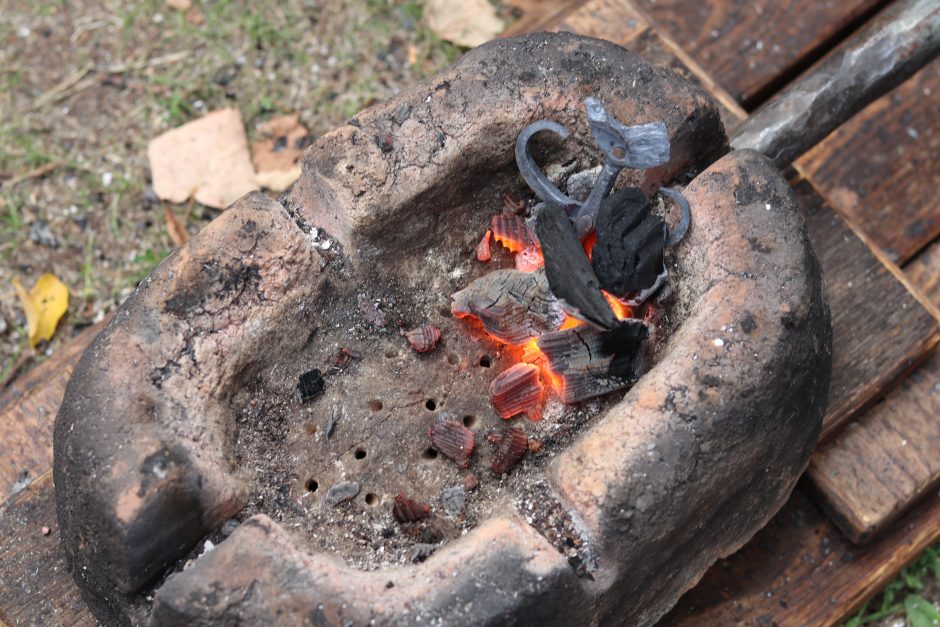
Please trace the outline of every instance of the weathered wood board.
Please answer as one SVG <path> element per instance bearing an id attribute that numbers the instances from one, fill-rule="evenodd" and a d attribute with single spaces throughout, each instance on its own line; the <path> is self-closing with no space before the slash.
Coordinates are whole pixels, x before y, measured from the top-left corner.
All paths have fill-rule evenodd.
<path id="1" fill-rule="evenodd" d="M 895 262 L 902 264 L 940 234 L 940 168 L 936 162 L 940 151 L 940 59 L 937 59 L 890 93 L 877 100 L 829 136 L 798 161 L 798 168 L 831 203 L 839 211 L 853 222 Z"/>
<path id="2" fill-rule="evenodd" d="M 96 625 L 95 621 L 81 599 L 79 591 L 68 572 L 59 541 L 51 469 L 30 484 L 27 489 L 0 506 L 0 623 L 15 625 Z"/>
<path id="3" fill-rule="evenodd" d="M 50 468 L 52 461 L 52 429 L 54 418 L 72 370 L 86 348 L 102 329 L 106 320 L 84 330 L 50 359 L 16 379 L 0 395 L 0 440 L 3 444 L 3 452 L 0 456 L 0 500 L 11 494 L 14 483 L 24 477 L 35 478 Z"/>
<path id="4" fill-rule="evenodd" d="M 684 595 L 675 609 L 661 622 L 661 626 L 744 625 L 771 625 L 782 627 L 826 626 L 845 620 L 869 597 L 878 591 L 925 548 L 940 539 L 940 495 L 932 494 L 892 526 L 889 533 L 862 547 L 851 544 L 801 490 L 797 489 L 782 510 L 740 551 L 714 565 L 696 587 Z"/>
<path id="5" fill-rule="evenodd" d="M 837 2 L 761 0 L 635 0 L 636 4 L 651 17 L 655 25 L 695 58 L 715 80 L 748 110 L 753 108 L 827 48 L 847 29 L 884 1 L 880 0 L 841 0 Z"/>
<path id="6" fill-rule="evenodd" d="M 824 422 L 822 440 L 830 438 L 855 414 L 878 399 L 925 358 L 940 341 L 940 325 L 928 308 L 913 295 L 889 266 L 875 255 L 838 213 L 834 211 L 806 180 L 797 180 L 794 187 L 804 213 L 811 239 L 822 266 L 830 305 L 833 330 L 833 372 L 828 410 Z"/>
<path id="7" fill-rule="evenodd" d="M 659 34 L 628 0 L 589 0 L 543 27 L 550 31 L 566 31 L 604 39 L 622 46 L 651 62 L 669 67 L 699 84 L 716 99 L 725 128 L 730 130 L 746 117 L 744 110 L 691 59 L 675 44 Z"/>
<path id="8" fill-rule="evenodd" d="M 940 352 L 935 352 L 883 400 L 854 421 L 830 443 L 815 453 L 808 470 L 819 504 L 854 542 L 865 542 L 884 529 L 915 502 L 940 485 Z M 936 242 L 910 264 L 908 274 L 915 286 L 923 289 L 927 297 L 940 306 L 940 242 Z"/>
<path id="9" fill-rule="evenodd" d="M 586 2 L 586 0 L 509 0 L 508 4 L 512 6 L 521 14 L 517 20 L 508 26 L 501 36 L 510 37 L 526 33 L 549 30 L 549 26 L 556 23 L 567 14 Z"/>

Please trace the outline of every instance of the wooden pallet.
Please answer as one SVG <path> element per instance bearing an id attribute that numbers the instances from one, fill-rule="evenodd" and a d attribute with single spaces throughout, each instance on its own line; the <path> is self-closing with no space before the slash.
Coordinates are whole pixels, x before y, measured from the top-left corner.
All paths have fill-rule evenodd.
<path id="1" fill-rule="evenodd" d="M 667 618 L 663 624 L 773 623 L 780 625 L 830 624 L 841 620 L 940 535 L 940 499 L 934 492 L 938 472 L 929 447 L 914 452 L 911 442 L 937 442 L 938 420 L 910 420 L 910 415 L 935 410 L 939 358 L 930 352 L 940 339 L 934 303 L 940 298 L 940 242 L 923 250 L 937 236 L 934 168 L 881 167 L 869 160 L 898 149 L 898 131 L 913 139 L 907 128 L 936 142 L 940 128 L 919 96 L 926 88 L 936 95 L 936 64 L 917 76 L 824 141 L 798 163 L 794 183 L 826 276 L 835 333 L 833 390 L 825 425 L 831 441 L 816 453 L 806 479 L 773 521 L 739 552 L 715 565 Z M 570 30 L 614 40 L 654 61 L 674 67 L 700 83 L 718 99 L 727 128 L 745 118 L 745 109 L 768 96 L 884 1 L 854 0 L 836 3 L 719 0 L 513 0 L 524 13 L 511 31 Z M 64 567 L 57 539 L 51 472 L 51 424 L 72 367 L 96 331 L 89 330 L 43 365 L 25 374 L 0 397 L 0 439 L 14 444 L 0 455 L 0 487 L 7 493 L 24 471 L 39 479 L 0 508 L 0 624 L 95 624 Z M 926 159 L 936 144 L 905 145 L 907 161 Z M 822 511 L 829 512 L 854 540 L 873 540 L 862 548 L 853 544 Z M 800 29 L 786 27 L 794 14 L 801 14 Z M 855 198 L 843 189 L 864 189 Z M 903 273 L 894 263 L 910 260 Z M 877 488 L 877 503 L 865 493 Z M 884 198 L 895 203 L 885 211 Z"/>

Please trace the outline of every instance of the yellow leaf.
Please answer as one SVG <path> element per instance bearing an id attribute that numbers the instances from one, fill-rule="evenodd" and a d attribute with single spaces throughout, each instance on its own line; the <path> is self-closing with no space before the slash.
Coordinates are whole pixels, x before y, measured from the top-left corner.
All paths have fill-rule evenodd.
<path id="1" fill-rule="evenodd" d="M 68 309 L 69 296 L 67 287 L 53 274 L 46 273 L 40 277 L 31 290 L 27 292 L 15 277 L 12 282 L 15 290 L 21 302 L 27 321 L 28 332 L 30 345 L 34 348 L 40 341 L 51 339 L 59 321 Z"/>

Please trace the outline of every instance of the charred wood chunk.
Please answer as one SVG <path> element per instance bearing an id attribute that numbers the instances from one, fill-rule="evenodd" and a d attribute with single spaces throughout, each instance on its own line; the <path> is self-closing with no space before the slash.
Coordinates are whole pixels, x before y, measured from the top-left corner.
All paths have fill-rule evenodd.
<path id="1" fill-rule="evenodd" d="M 400 492 L 395 498 L 392 510 L 392 514 L 396 521 L 402 524 L 417 522 L 427 517 L 430 513 L 430 506 L 425 503 L 421 503 L 406 497 Z"/>
<path id="2" fill-rule="evenodd" d="M 552 293 L 564 302 L 573 316 L 603 329 L 614 329 L 619 322 L 601 291 L 601 287 L 583 247 L 562 207 L 552 203 L 546 203 L 536 218 L 536 230 L 544 259 L 546 275 Z"/>
<path id="3" fill-rule="evenodd" d="M 543 387 L 539 379 L 539 368 L 531 364 L 519 363 L 504 371 L 494 378 L 489 387 L 489 391 L 492 403 L 498 414 L 505 420 L 521 413 L 529 413 L 531 418 L 536 413 L 542 397 Z"/>
<path id="4" fill-rule="evenodd" d="M 597 240 L 592 253 L 592 266 L 602 288 L 617 296 L 650 288 L 664 269 L 664 253 L 666 237 L 666 225 L 661 217 L 650 214 L 650 204 L 640 189 L 629 187 L 614 193 L 602 202 L 596 225 Z"/>
<path id="5" fill-rule="evenodd" d="M 435 348 L 441 337 L 441 331 L 435 326 L 426 324 L 406 332 L 404 334 L 414 350 L 420 353 L 429 352 Z"/>
<path id="6" fill-rule="evenodd" d="M 648 358 L 648 339 L 651 334 L 648 326 L 642 320 L 624 320 L 615 330 L 605 332 L 589 327 L 581 326 L 542 335 L 536 342 L 548 361 L 550 369 L 563 380 L 562 400 L 566 403 L 574 403 L 622 389 L 632 385 L 642 373 Z"/>
<path id="7" fill-rule="evenodd" d="M 561 304 L 550 291 L 545 273 L 541 270 L 529 273 L 506 269 L 489 273 L 472 282 L 464 289 L 452 295 L 451 312 L 458 318 L 469 316 L 478 318 L 488 333 L 501 342 L 509 344 L 522 344 L 542 333 L 558 329 L 564 321 L 565 314 Z"/>
<path id="8" fill-rule="evenodd" d="M 473 432 L 468 429 L 458 422 L 450 420 L 443 420 L 433 425 L 429 431 L 430 438 L 434 446 L 443 454 L 464 468 L 468 468 L 475 444 Z"/>
<path id="9" fill-rule="evenodd" d="M 512 427 L 500 431 L 496 433 L 492 433 L 487 436 L 488 441 L 495 445 L 494 457 L 491 468 L 496 475 L 502 475 L 509 472 L 524 455 L 528 449 L 528 441 L 523 429 Z"/>
<path id="10" fill-rule="evenodd" d="M 296 398 L 301 402 L 306 402 L 314 399 L 318 397 L 324 392 L 325 386 L 325 382 L 319 369 L 313 369 L 300 375 L 298 384 L 296 390 Z"/>
<path id="11" fill-rule="evenodd" d="M 508 211 L 492 216 L 491 227 L 494 239 L 505 247 L 511 252 L 516 253 L 534 244 L 524 221 L 520 216 Z"/>

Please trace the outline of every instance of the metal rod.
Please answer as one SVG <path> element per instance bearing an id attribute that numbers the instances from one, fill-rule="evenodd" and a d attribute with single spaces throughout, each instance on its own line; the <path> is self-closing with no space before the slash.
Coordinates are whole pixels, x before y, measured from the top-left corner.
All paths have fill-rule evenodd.
<path id="1" fill-rule="evenodd" d="M 844 42 L 802 76 L 775 96 L 738 127 L 730 142 L 735 149 L 754 149 L 768 155 L 780 169 L 788 165 L 871 102 L 900 84 L 936 57 L 940 49 L 940 3 L 936 0 L 899 0 L 880 13 L 871 23 Z"/>

